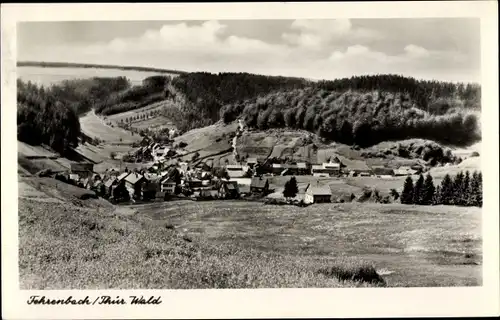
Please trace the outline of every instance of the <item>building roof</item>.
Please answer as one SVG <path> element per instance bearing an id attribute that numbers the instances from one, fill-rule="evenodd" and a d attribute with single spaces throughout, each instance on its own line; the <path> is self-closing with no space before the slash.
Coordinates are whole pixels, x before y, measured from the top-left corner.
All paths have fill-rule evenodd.
<path id="1" fill-rule="evenodd" d="M 376 167 L 372 167 L 373 173 L 379 175 L 392 175 L 394 174 L 394 170 L 390 168 L 382 167 L 378 166 Z"/>
<path id="2" fill-rule="evenodd" d="M 346 163 L 346 166 L 347 170 L 352 171 L 350 170 L 357 171 L 370 171 L 370 169 L 367 164 L 363 161 L 357 160 L 352 160 L 348 162 L 350 163 Z"/>
<path id="3" fill-rule="evenodd" d="M 93 171 L 93 164 L 91 163 L 71 163 L 70 165 L 71 171 Z"/>
<path id="4" fill-rule="evenodd" d="M 146 178 L 143 175 L 136 173 L 130 173 L 124 180 L 128 182 L 133 185 Z"/>
<path id="5" fill-rule="evenodd" d="M 126 178 L 130 173 L 131 172 L 125 172 L 121 174 L 117 177 L 117 180 L 120 181 Z"/>
<path id="6" fill-rule="evenodd" d="M 265 188 L 266 184 L 268 181 L 267 179 L 260 177 L 253 177 L 250 186 L 254 188 Z"/>
<path id="7" fill-rule="evenodd" d="M 240 193 L 250 193 L 250 185 L 239 185 L 238 188 Z"/>
<path id="8" fill-rule="evenodd" d="M 110 178 L 104 182 L 105 187 L 110 188 L 113 184 L 116 180 L 117 181 L 116 177 L 112 177 Z"/>
<path id="9" fill-rule="evenodd" d="M 340 163 L 323 163 L 323 167 L 326 168 L 340 168 Z"/>
<path id="10" fill-rule="evenodd" d="M 321 165 L 312 165 L 312 170 L 318 170 L 323 169 L 323 166 Z"/>
<path id="11" fill-rule="evenodd" d="M 297 168 L 301 169 L 305 169 L 307 168 L 307 164 L 304 162 L 301 162 L 297 163 Z"/>
<path id="12" fill-rule="evenodd" d="M 257 163 L 257 158 L 249 158 L 245 161 L 248 163 Z"/>
<path id="13" fill-rule="evenodd" d="M 245 176 L 246 172 L 242 170 L 228 170 L 227 172 L 230 178 L 234 178 L 243 177 Z"/>
<path id="14" fill-rule="evenodd" d="M 307 189 L 306 193 L 315 196 L 321 196 L 319 195 L 327 196 L 331 196 L 332 194 L 331 189 L 327 186 L 312 186 L 308 188 Z"/>
<path id="15" fill-rule="evenodd" d="M 286 168 L 286 165 L 285 164 L 273 163 L 272 166 L 274 168 Z"/>
<path id="16" fill-rule="evenodd" d="M 229 170 L 242 170 L 243 166 L 242 165 L 238 165 L 228 164 L 227 166 L 226 164 L 226 169 Z"/>

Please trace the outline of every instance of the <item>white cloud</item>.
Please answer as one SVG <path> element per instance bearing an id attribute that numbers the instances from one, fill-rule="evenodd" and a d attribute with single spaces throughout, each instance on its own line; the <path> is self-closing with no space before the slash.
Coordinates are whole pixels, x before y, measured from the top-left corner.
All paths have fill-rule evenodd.
<path id="1" fill-rule="evenodd" d="M 428 57 L 430 56 L 430 52 L 426 49 L 417 45 L 409 44 L 404 49 L 404 50 L 409 56 L 418 57 L 418 58 L 423 57 Z"/>
<path id="2" fill-rule="evenodd" d="M 282 37 L 285 41 L 291 44 L 310 48 L 312 49 L 334 44 L 339 41 L 353 41 L 357 42 L 365 40 L 372 40 L 379 39 L 381 35 L 372 30 L 361 28 L 353 28 L 352 24 L 349 19 L 330 19 L 326 20 L 296 20 L 292 23 L 291 28 L 294 32 L 283 33 Z"/>
<path id="3" fill-rule="evenodd" d="M 282 34 L 283 43 L 270 43 L 254 38 L 243 37 L 229 34 L 227 26 L 217 21 L 208 21 L 198 25 L 189 25 L 185 23 L 167 24 L 156 30 L 148 30 L 138 37 L 118 38 L 106 43 L 94 43 L 86 45 L 45 46 L 33 51 L 30 56 L 22 57 L 26 60 L 59 61 L 148 66 L 168 68 L 189 71 L 207 71 L 211 72 L 230 71 L 244 71 L 257 73 L 330 79 L 338 77 L 346 77 L 357 74 L 397 73 L 420 77 L 440 77 L 459 74 L 466 61 L 464 54 L 448 51 L 433 51 L 414 44 L 409 44 L 399 48 L 400 53 L 389 54 L 373 48 L 368 40 L 381 39 L 381 35 L 370 30 L 353 27 L 349 20 L 295 20 L 289 31 Z"/>

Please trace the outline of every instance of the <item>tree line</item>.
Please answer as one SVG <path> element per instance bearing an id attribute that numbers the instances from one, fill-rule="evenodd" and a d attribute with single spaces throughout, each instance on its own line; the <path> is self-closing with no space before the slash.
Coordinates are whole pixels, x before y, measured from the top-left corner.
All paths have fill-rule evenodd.
<path id="1" fill-rule="evenodd" d="M 332 91 L 320 88 L 306 88 L 288 91 L 274 92 L 264 96 L 225 106 L 221 110 L 221 117 L 226 124 L 238 118 L 242 118 L 248 127 L 263 130 L 271 128 L 280 128 L 301 129 L 313 132 L 328 140 L 368 147 L 383 141 L 416 138 L 428 139 L 451 145 L 467 145 L 479 140 L 480 136 L 477 115 L 473 112 L 460 108 L 449 109 L 446 114 L 437 114 L 421 109 L 408 92 L 389 92 L 382 88 L 372 91 Z"/>
<path id="2" fill-rule="evenodd" d="M 421 109 L 425 110 L 432 113 L 444 114 L 450 109 L 456 107 L 472 109 L 480 109 L 481 89 L 479 84 L 471 83 L 457 83 L 423 80 L 418 80 L 412 77 L 406 77 L 399 75 L 369 75 L 365 76 L 356 76 L 341 79 L 320 81 L 316 84 L 317 88 L 333 91 L 344 92 L 349 90 L 364 91 L 371 91 L 379 89 L 389 92 L 403 92 L 408 93 Z"/>
<path id="3" fill-rule="evenodd" d="M 446 205 L 469 206 L 475 206 L 482 207 L 482 173 L 475 171 L 471 175 L 468 170 L 464 173 L 461 171 L 452 178 L 449 174 L 445 175 L 440 185 L 435 186 L 432 177 L 429 172 L 424 180 L 422 173 L 414 184 L 411 176 L 407 177 L 404 183 L 403 190 L 400 196 L 401 203 L 406 204 L 431 205 Z"/>

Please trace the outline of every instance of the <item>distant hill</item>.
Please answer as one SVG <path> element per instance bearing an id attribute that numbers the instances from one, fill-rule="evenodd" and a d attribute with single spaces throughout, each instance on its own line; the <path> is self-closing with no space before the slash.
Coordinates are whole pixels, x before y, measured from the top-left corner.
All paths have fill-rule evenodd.
<path id="1" fill-rule="evenodd" d="M 108 69 L 125 70 L 136 71 L 153 72 L 173 74 L 186 74 L 187 72 L 176 70 L 149 67 L 131 66 L 107 65 L 95 64 L 79 63 L 57 62 L 50 62 L 28 61 L 17 61 L 17 67 L 36 67 L 59 68 L 91 68 Z"/>
<path id="2" fill-rule="evenodd" d="M 243 119 L 248 127 L 261 130 L 276 128 L 303 129 L 317 134 L 327 140 L 367 147 L 383 141 L 416 138 L 427 139 L 450 145 L 469 145 L 480 140 L 480 130 L 478 116 L 480 109 L 480 86 L 471 84 L 457 84 L 423 81 L 398 76 L 383 75 L 370 77 L 356 77 L 329 82 L 325 81 L 313 84 L 305 88 L 272 92 L 266 95 L 226 105 L 221 110 L 221 117 L 225 123 L 230 123 L 238 118 Z"/>

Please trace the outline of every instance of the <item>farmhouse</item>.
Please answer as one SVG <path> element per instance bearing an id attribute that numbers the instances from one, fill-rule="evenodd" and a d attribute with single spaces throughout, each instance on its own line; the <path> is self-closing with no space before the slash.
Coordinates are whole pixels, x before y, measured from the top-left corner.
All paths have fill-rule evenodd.
<path id="1" fill-rule="evenodd" d="M 245 176 L 246 175 L 246 171 L 244 167 L 241 165 L 227 165 L 226 168 L 226 170 L 230 178 L 240 178 Z"/>
<path id="2" fill-rule="evenodd" d="M 269 180 L 261 177 L 253 177 L 250 186 L 250 191 L 253 193 L 267 193 L 269 190 Z"/>
<path id="3" fill-rule="evenodd" d="M 287 167 L 285 164 L 273 163 L 272 166 L 272 173 L 277 175 L 281 175 L 283 171 L 284 171 L 288 168 Z"/>
<path id="4" fill-rule="evenodd" d="M 332 176 L 336 176 L 340 175 L 340 163 L 333 163 L 329 162 L 331 163 L 324 163 L 320 165 L 313 165 L 311 169 L 313 176 L 321 177 Z"/>
<path id="5" fill-rule="evenodd" d="M 332 195 L 331 190 L 329 186 L 318 186 L 314 187 L 312 186 L 308 186 L 304 197 L 304 202 L 307 203 L 324 203 L 331 202 L 331 197 Z"/>
<path id="6" fill-rule="evenodd" d="M 239 196 L 239 192 L 237 183 L 234 181 L 227 181 L 221 180 L 220 187 L 218 191 L 218 194 L 219 198 L 226 199 L 237 199 Z"/>
<path id="7" fill-rule="evenodd" d="M 78 174 L 78 176 L 82 178 L 86 178 L 92 175 L 93 171 L 93 164 L 91 163 L 71 163 L 70 167 L 72 175 L 73 174 Z"/>
<path id="8" fill-rule="evenodd" d="M 394 176 L 394 171 L 393 169 L 382 166 L 373 166 L 372 168 L 373 174 L 379 177 L 385 178 Z"/>
<path id="9" fill-rule="evenodd" d="M 247 165 L 252 168 L 257 164 L 258 164 L 257 158 L 248 158 L 246 161 Z"/>
<path id="10" fill-rule="evenodd" d="M 130 194 L 137 194 L 141 192 L 142 190 L 142 185 L 147 182 L 147 180 L 143 175 L 136 172 L 134 172 L 127 175 L 124 180 L 125 181 L 125 185 Z"/>
<path id="11" fill-rule="evenodd" d="M 372 172 L 372 171 L 367 165 L 365 162 L 357 160 L 351 160 L 350 162 L 345 165 L 345 171 L 347 171 L 348 172 L 350 176 L 370 176 Z"/>
<path id="12" fill-rule="evenodd" d="M 406 166 L 402 166 L 395 170 L 394 171 L 396 176 L 402 176 L 409 175 L 413 175 L 417 173 L 417 171 L 412 169 L 411 167 Z"/>

